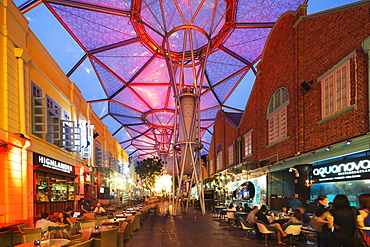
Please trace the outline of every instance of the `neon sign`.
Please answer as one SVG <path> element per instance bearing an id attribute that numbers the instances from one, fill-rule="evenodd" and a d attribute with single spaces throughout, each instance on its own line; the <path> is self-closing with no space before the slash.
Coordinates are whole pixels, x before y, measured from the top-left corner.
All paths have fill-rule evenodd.
<path id="1" fill-rule="evenodd" d="M 44 167 L 50 168 L 56 170 L 68 173 L 72 173 L 73 169 L 74 168 L 70 165 L 62 162 L 40 154 L 35 153 L 33 154 L 34 158 L 34 165 L 40 165 Z"/>
<path id="2" fill-rule="evenodd" d="M 366 159 L 361 159 L 363 160 L 349 161 L 346 163 L 325 165 L 321 166 L 317 166 L 313 168 L 313 182 L 328 182 L 333 181 L 365 179 L 370 178 L 370 160 Z"/>

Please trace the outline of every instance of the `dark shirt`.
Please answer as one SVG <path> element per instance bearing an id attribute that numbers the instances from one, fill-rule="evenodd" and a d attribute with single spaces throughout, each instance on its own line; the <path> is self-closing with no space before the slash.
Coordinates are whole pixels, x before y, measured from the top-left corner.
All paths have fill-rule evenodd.
<path id="1" fill-rule="evenodd" d="M 319 205 L 314 214 L 318 217 L 322 216 L 324 213 L 328 211 L 323 205 Z M 331 230 L 332 229 L 328 228 L 327 224 L 324 224 L 322 228 L 322 232 L 331 232 Z"/>
<path id="2" fill-rule="evenodd" d="M 263 222 L 268 225 L 270 224 L 270 223 L 267 218 L 266 214 L 264 214 L 260 211 L 259 210 L 256 214 L 257 220 L 259 220 Z"/>
<path id="3" fill-rule="evenodd" d="M 245 205 L 244 208 L 243 212 L 244 210 L 244 212 L 248 212 L 248 213 L 252 211 L 252 207 L 251 209 L 248 205 Z"/>
<path id="4" fill-rule="evenodd" d="M 334 224 L 338 227 L 335 227 L 334 232 L 349 236 L 353 236 L 355 230 L 357 226 L 357 215 L 359 215 L 359 212 L 354 208 L 353 207 L 346 209 L 336 210 L 335 208 L 330 211 L 334 218 Z M 355 218 L 356 216 L 356 220 L 355 222 Z"/>
<path id="5" fill-rule="evenodd" d="M 309 215 L 308 216 L 307 212 L 304 212 L 302 215 L 302 220 L 303 218 L 302 222 L 303 220 L 303 224 L 309 224 L 309 223 L 311 219 Z"/>

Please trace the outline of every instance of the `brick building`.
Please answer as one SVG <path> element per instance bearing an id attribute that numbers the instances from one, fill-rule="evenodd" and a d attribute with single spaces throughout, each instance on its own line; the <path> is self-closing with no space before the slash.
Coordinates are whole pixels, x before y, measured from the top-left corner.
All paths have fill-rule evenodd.
<path id="1" fill-rule="evenodd" d="M 362 1 L 311 15 L 306 15 L 306 6 L 302 5 L 294 12 L 288 12 L 281 16 L 270 33 L 259 65 L 255 83 L 243 115 L 237 128 L 232 128 L 228 122 L 227 113 L 223 112 L 218 113 L 208 159 L 216 161 L 222 149 L 222 163 L 213 162 L 214 168 L 210 168 L 210 175 L 228 168 L 231 163 L 241 167 L 251 161 L 269 161 L 269 165 L 265 167 L 261 164 L 250 171 L 243 171 L 250 174 L 249 178 L 265 175 L 267 167 L 269 172 L 266 178 L 268 198 L 297 196 L 304 202 L 318 194 L 336 195 L 341 191 L 328 188 L 329 182 L 350 181 L 358 181 L 369 178 L 366 171 L 367 163 L 361 163 L 364 169 L 356 171 L 351 167 L 343 168 L 347 173 L 343 175 L 338 167 L 327 167 L 354 161 L 357 165 L 369 155 L 369 98 L 368 87 L 369 79 L 370 5 L 369 1 Z M 317 168 L 338 170 L 324 177 Z M 356 203 L 357 195 L 364 191 L 352 191 L 353 196 L 350 200 L 352 204 Z M 234 144 L 233 152 L 228 148 Z M 232 155 L 235 162 L 229 162 Z M 342 188 L 342 192 L 348 194 L 346 189 Z M 260 171 L 252 175 L 253 170 Z M 241 176 L 241 180 L 247 179 Z"/>

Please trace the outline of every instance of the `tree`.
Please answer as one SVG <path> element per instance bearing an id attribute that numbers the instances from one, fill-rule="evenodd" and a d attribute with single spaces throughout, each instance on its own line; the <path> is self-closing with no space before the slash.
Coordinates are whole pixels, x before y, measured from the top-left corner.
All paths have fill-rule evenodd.
<path id="1" fill-rule="evenodd" d="M 138 174 L 143 183 L 143 187 L 151 192 L 152 188 L 154 188 L 155 184 L 156 181 L 158 177 L 164 174 L 164 170 L 163 166 L 164 162 L 160 159 L 157 157 L 153 157 L 155 158 L 148 158 L 141 161 L 137 162 L 137 166 L 136 164 L 135 169 L 136 174 Z"/>

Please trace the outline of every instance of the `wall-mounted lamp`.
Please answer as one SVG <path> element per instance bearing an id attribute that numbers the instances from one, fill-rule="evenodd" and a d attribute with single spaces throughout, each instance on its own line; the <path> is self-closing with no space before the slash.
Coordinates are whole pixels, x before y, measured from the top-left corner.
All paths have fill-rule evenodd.
<path id="1" fill-rule="evenodd" d="M 314 155 L 315 153 L 315 151 L 314 151 L 310 153 L 310 155 Z"/>
<path id="2" fill-rule="evenodd" d="M 349 141 L 346 141 L 346 145 L 350 145 L 352 141 L 351 140 L 347 140 Z"/>
<path id="3" fill-rule="evenodd" d="M 283 160 L 279 163 L 284 163 L 286 161 L 284 160 Z"/>
<path id="4" fill-rule="evenodd" d="M 301 83 L 301 86 L 306 90 L 304 91 L 309 91 L 311 88 L 312 83 L 313 85 L 313 80 L 309 81 L 305 81 Z"/>
<path id="5" fill-rule="evenodd" d="M 328 151 L 332 148 L 329 146 L 328 148 L 327 146 L 325 150 Z"/>

